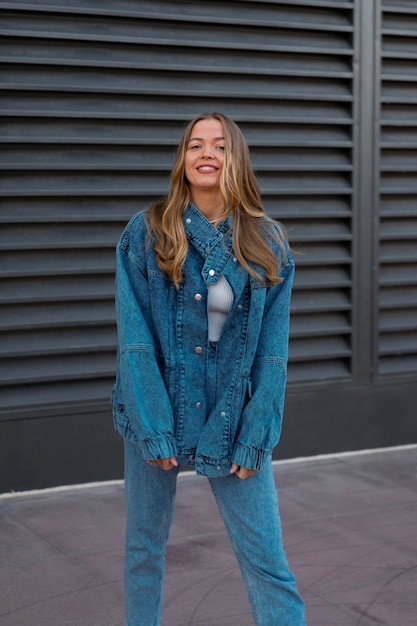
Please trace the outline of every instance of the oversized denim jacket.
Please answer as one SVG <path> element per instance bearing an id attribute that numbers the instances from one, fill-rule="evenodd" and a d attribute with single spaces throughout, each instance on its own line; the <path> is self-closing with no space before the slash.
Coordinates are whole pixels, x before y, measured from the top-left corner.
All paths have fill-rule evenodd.
<path id="1" fill-rule="evenodd" d="M 282 423 L 288 350 L 289 310 L 294 264 L 289 251 L 284 259 L 278 242 L 270 241 L 280 259 L 282 282 L 268 287 L 253 279 L 237 261 L 232 248 L 231 217 L 227 218 L 216 230 L 190 202 L 183 218 L 188 242 L 188 251 L 183 270 L 184 278 L 178 290 L 170 278 L 160 269 L 147 231 L 144 212 L 135 215 L 125 229 L 117 247 L 116 308 L 119 340 L 117 374 L 113 394 L 113 411 L 115 426 L 119 433 L 137 445 L 147 460 L 176 456 L 180 463 L 192 462 L 198 474 L 220 476 L 228 474 L 232 463 L 260 471 L 279 439 Z M 215 403 L 208 416 L 205 409 L 206 386 L 206 362 L 208 342 L 207 289 L 223 273 L 234 293 L 234 302 L 226 320 L 217 347 Z"/>

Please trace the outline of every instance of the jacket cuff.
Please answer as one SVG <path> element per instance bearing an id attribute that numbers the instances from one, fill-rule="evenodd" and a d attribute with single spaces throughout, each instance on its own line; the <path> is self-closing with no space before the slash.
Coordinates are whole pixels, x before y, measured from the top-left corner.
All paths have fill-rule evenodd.
<path id="1" fill-rule="evenodd" d="M 240 443 L 236 443 L 232 457 L 232 462 L 242 467 L 258 471 L 262 469 L 269 459 L 271 458 L 272 452 L 246 446 Z"/>
<path id="2" fill-rule="evenodd" d="M 168 458 L 177 455 L 177 450 L 175 438 L 172 434 L 168 436 L 152 439 L 148 439 L 140 441 L 140 446 L 144 459 L 154 460 Z"/>

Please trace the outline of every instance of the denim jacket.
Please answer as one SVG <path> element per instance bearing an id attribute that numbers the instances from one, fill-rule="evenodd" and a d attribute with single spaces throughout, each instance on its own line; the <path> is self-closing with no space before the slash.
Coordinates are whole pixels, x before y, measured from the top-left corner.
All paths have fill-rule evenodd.
<path id="1" fill-rule="evenodd" d="M 278 242 L 272 240 L 270 244 L 281 261 L 280 275 L 285 280 L 273 286 L 266 286 L 252 278 L 238 262 L 232 249 L 231 216 L 216 229 L 190 202 L 183 217 L 188 243 L 188 251 L 183 270 L 183 280 L 178 290 L 170 278 L 159 268 L 146 226 L 144 212 L 137 213 L 127 225 L 117 246 L 116 307 L 118 330 L 118 358 L 116 382 L 113 391 L 113 411 L 115 426 L 119 433 L 137 445 L 147 460 L 176 456 L 180 463 L 192 462 L 198 474 L 220 476 L 228 474 L 232 463 L 260 471 L 279 439 L 282 423 L 288 350 L 289 310 L 294 264 L 289 251 L 284 256 Z M 232 288 L 234 299 L 232 308 L 226 319 L 217 347 L 215 398 L 214 406 L 209 415 L 205 412 L 206 383 L 206 359 L 208 343 L 207 293 L 209 284 L 216 282 L 222 273 Z"/>

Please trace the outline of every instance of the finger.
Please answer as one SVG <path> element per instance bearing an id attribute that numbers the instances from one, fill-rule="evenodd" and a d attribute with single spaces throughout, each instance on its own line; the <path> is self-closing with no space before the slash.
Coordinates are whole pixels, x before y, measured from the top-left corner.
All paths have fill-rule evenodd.
<path id="1" fill-rule="evenodd" d="M 256 473 L 256 471 L 254 470 L 249 469 L 245 468 L 240 468 L 238 472 L 235 474 L 242 480 L 244 480 Z"/>
<path id="2" fill-rule="evenodd" d="M 178 467 L 178 463 L 175 457 L 169 457 L 171 458 L 167 458 L 158 460 L 158 464 L 162 469 L 166 470 L 170 470 L 174 467 Z"/>

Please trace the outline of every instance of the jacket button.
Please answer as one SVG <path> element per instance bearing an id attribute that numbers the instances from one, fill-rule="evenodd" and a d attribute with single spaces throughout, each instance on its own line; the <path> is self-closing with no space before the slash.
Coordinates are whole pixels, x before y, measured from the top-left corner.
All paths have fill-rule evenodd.
<path id="1" fill-rule="evenodd" d="M 195 405 L 196 408 L 199 409 L 201 408 L 202 404 L 201 402 L 197 402 Z"/>
<path id="2" fill-rule="evenodd" d="M 236 262 L 238 261 L 237 257 L 233 257 L 233 262 L 237 263 Z"/>
<path id="3" fill-rule="evenodd" d="M 210 276 L 214 276 L 215 274 L 215 270 L 211 269 L 210 269 L 208 273 L 209 273 Z"/>
<path id="4" fill-rule="evenodd" d="M 190 219 L 192 218 L 187 218 L 186 221 L 187 224 L 190 224 L 192 220 Z"/>
<path id="5" fill-rule="evenodd" d="M 195 297 L 194 295 L 196 301 L 200 301 L 202 299 L 202 295 L 198 293 L 196 295 L 195 293 Z"/>
<path id="6" fill-rule="evenodd" d="M 223 410 L 221 413 L 221 417 L 225 417 L 226 415 L 226 414 Z"/>
<path id="7" fill-rule="evenodd" d="M 201 346 L 197 346 L 195 349 L 195 351 L 197 354 L 201 354 L 203 352 L 203 348 Z"/>

